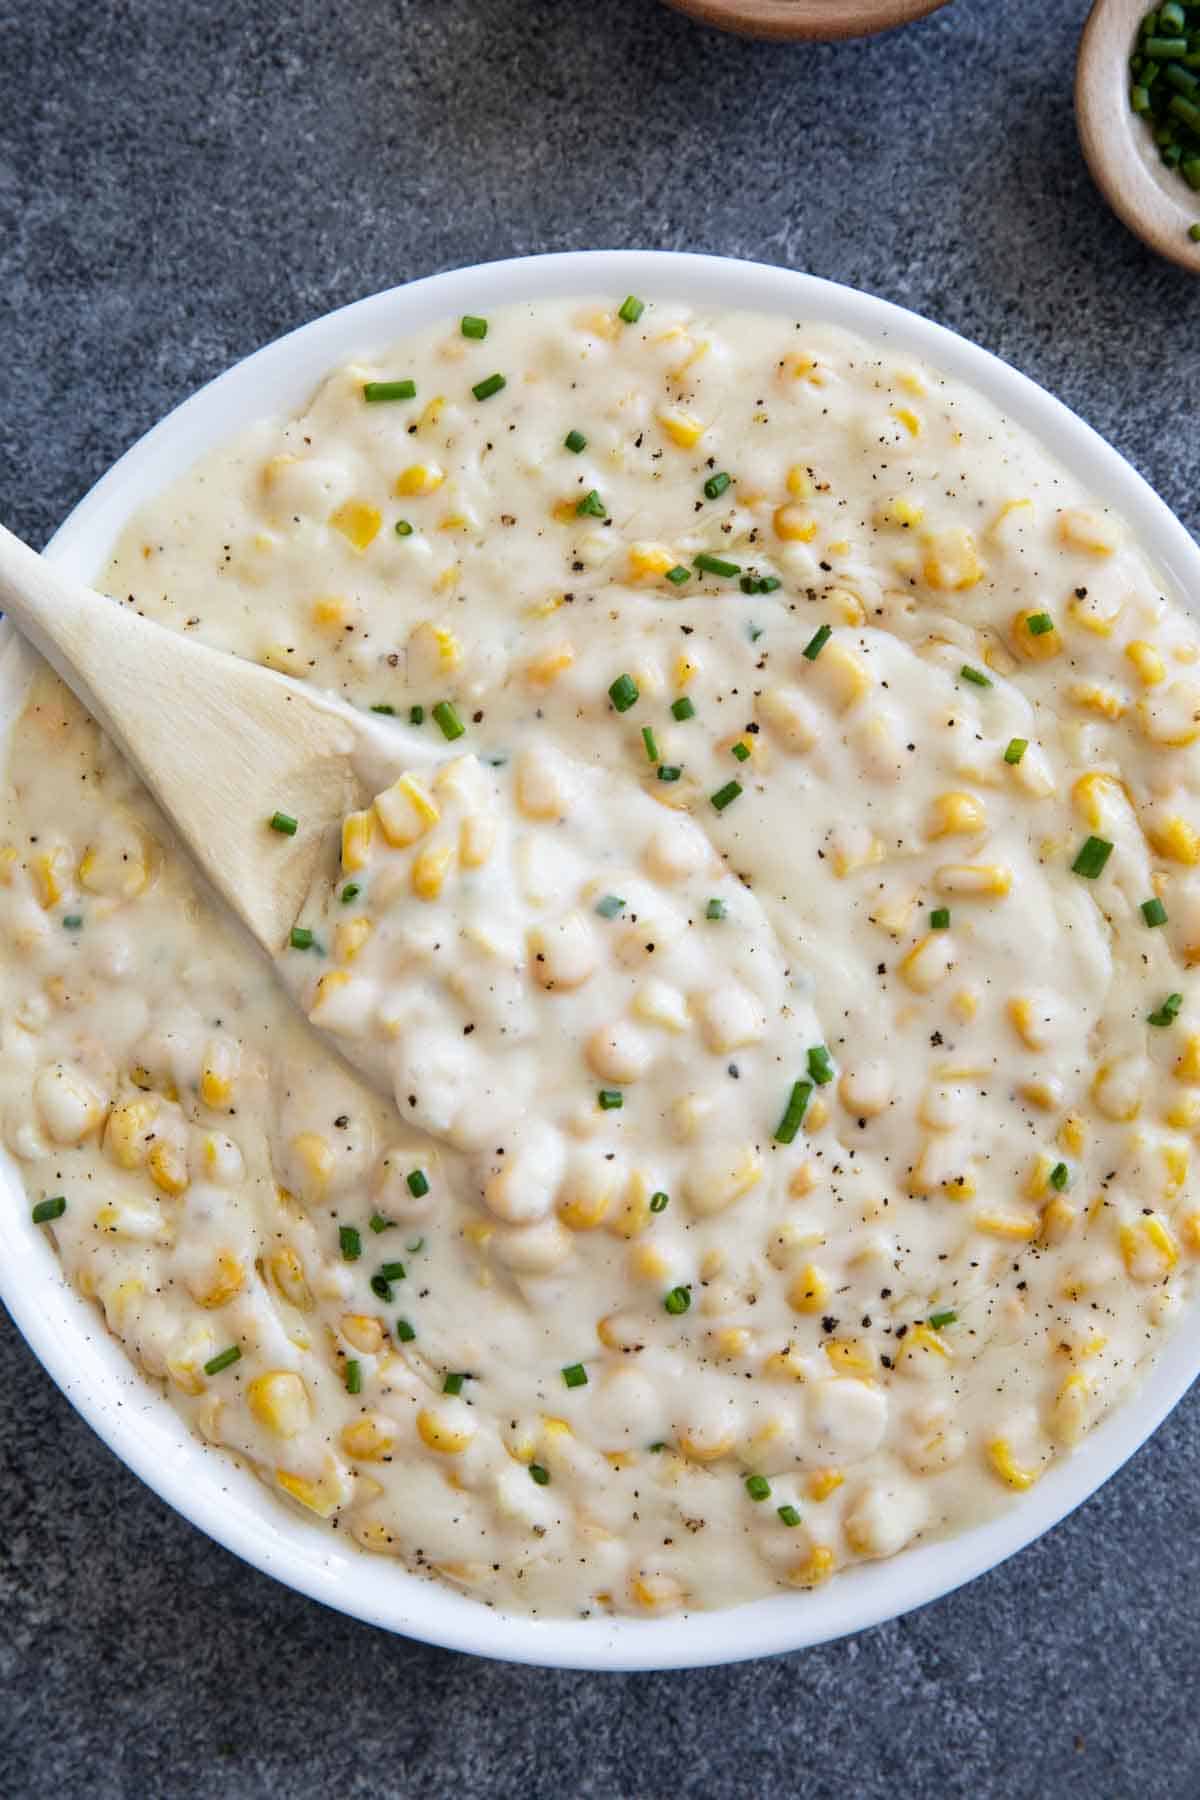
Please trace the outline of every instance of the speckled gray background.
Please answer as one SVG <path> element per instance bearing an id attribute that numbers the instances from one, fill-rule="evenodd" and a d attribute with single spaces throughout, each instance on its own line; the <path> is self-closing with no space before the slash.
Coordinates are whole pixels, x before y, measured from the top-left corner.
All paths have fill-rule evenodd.
<path id="1" fill-rule="evenodd" d="M 549 248 L 638 245 L 720 251 L 809 269 L 899 300 L 984 342 L 1069 401 L 1130 457 L 1193 529 L 1200 529 L 1200 284 L 1146 254 L 1102 208 L 1079 161 L 1069 93 L 1084 0 L 959 0 L 937 18 L 871 44 L 776 49 L 718 37 L 644 0 L 305 0 L 267 7 L 239 0 L 0 0 L 0 517 L 39 543 L 116 455 L 198 384 L 274 335 L 365 292 L 456 264 Z M 68 1408 L 0 1313 L 0 1793 L 4 1796 L 453 1796 L 881 1796 L 1180 1797 L 1200 1795 L 1196 1620 L 1200 1602 L 1200 1401 L 1187 1400 L 1134 1462 L 1065 1526 L 1000 1570 L 921 1614 L 816 1652 L 699 1673 L 604 1677 L 494 1666 L 386 1637 L 288 1593 L 201 1538 L 128 1475 Z"/>

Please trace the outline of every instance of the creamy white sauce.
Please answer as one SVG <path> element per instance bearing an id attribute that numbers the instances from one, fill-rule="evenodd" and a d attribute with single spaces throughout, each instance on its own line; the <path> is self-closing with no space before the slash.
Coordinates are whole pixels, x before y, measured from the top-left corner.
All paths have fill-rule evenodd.
<path id="1" fill-rule="evenodd" d="M 207 461 L 131 523 L 104 584 L 162 623 L 394 714 L 400 780 L 350 819 L 278 965 L 304 1010 L 396 1103 L 366 1088 L 288 1000 L 269 967 L 201 895 L 149 799 L 51 675 L 40 677 L 12 739 L 0 857 L 0 1111 L 32 1201 L 66 1198 L 51 1228 L 69 1273 L 196 1428 L 352 1538 L 509 1608 L 560 1614 L 724 1605 L 967 1525 L 1033 1484 L 1127 1386 L 1189 1294 L 1200 1234 L 1188 1166 L 1200 1110 L 1200 1032 L 1191 967 L 1200 955 L 1200 691 L 1197 635 L 1118 522 L 974 393 L 825 326 L 652 304 L 630 325 L 598 302 L 500 312 L 480 343 L 445 325 L 329 378 L 301 420 L 266 423 Z M 416 398 L 369 405 L 363 383 L 409 378 Z M 1112 846 L 1095 879 L 1072 867 L 1088 837 Z M 446 702 L 464 727 L 451 741 L 433 715 Z M 471 389 L 495 370 L 507 385 L 480 402 Z"/>

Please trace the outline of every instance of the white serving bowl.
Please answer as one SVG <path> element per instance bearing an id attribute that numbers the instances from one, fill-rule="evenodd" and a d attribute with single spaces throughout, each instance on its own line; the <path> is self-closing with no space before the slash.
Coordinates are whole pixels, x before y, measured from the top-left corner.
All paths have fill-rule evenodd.
<path id="1" fill-rule="evenodd" d="M 94 1307 L 70 1289 L 44 1232 L 30 1222 L 30 1211 L 12 1165 L 0 1165 L 0 1295 L 29 1345 L 73 1405 L 127 1465 L 184 1517 L 251 1564 L 313 1598 L 365 1621 L 443 1646 L 521 1662 L 592 1669 L 626 1670 L 718 1664 L 801 1648 L 876 1624 L 944 1595 L 1030 1543 L 1096 1490 L 1136 1450 L 1187 1390 L 1200 1368 L 1200 1339 L 1191 1320 L 1182 1320 L 1136 1391 L 1001 1517 L 943 1542 L 925 1543 L 891 1560 L 856 1566 L 813 1593 L 782 1593 L 726 1611 L 660 1619 L 534 1620 L 502 1614 L 358 1548 L 291 1511 L 233 1458 L 194 1439 L 160 1391 L 134 1370 Z M 822 280 L 776 268 L 710 257 L 649 252 L 595 252 L 512 260 L 439 275 L 358 302 L 305 326 L 229 370 L 159 423 L 102 478 L 56 533 L 46 554 L 83 581 L 96 577 L 129 515 L 209 450 L 264 415 L 299 410 L 328 369 L 437 320 L 535 298 L 627 294 L 744 308 L 840 325 L 919 357 L 977 389 L 1045 445 L 1095 496 L 1124 516 L 1176 595 L 1200 590 L 1200 549 L 1133 468 L 1063 405 L 994 357 L 952 333 L 891 304 Z M 12 719 L 29 664 L 6 626 L 0 628 L 0 719 Z"/>

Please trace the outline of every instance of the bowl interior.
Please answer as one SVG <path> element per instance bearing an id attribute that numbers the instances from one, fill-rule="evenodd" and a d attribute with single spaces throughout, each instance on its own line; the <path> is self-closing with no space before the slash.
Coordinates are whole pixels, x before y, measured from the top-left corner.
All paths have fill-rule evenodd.
<path id="1" fill-rule="evenodd" d="M 728 1611 L 663 1619 L 533 1620 L 502 1615 L 354 1547 L 285 1508 L 245 1469 L 193 1437 L 159 1390 L 134 1371 L 96 1309 L 71 1290 L 43 1233 L 32 1225 L 14 1165 L 0 1158 L 0 1210 L 6 1253 L 0 1261 L 0 1296 L 35 1353 L 72 1403 L 122 1459 L 174 1508 L 235 1554 L 314 1598 L 367 1621 L 444 1646 L 502 1658 L 567 1667 L 618 1669 L 699 1666 L 797 1649 L 877 1623 L 945 1594 L 1030 1542 L 1084 1499 L 1136 1449 L 1184 1393 L 1200 1367 L 1199 1309 L 1179 1325 L 1143 1381 L 1137 1404 L 1119 1406 L 1022 1501 L 994 1521 L 946 1541 L 922 1543 L 896 1560 L 854 1567 L 821 1591 L 772 1596 Z M 86 581 L 101 567 L 130 512 L 183 473 L 200 455 L 264 415 L 298 409 L 330 367 L 436 320 L 524 299 L 628 292 L 833 323 L 922 358 L 973 386 L 1039 439 L 1101 499 L 1125 516 L 1174 592 L 1200 591 L 1200 553 L 1182 526 L 1127 463 L 1060 403 L 990 355 L 938 326 L 869 296 L 791 271 L 715 258 L 652 252 L 594 252 L 509 261 L 432 277 L 329 314 L 248 358 L 180 406 L 128 452 L 79 504 L 48 546 L 47 555 Z M 0 734 L 14 715 L 32 663 L 5 624 L 0 627 Z"/>

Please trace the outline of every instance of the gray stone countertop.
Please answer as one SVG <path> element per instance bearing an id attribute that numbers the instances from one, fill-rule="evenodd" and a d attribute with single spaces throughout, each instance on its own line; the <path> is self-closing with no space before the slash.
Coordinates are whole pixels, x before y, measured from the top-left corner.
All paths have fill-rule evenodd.
<path id="1" fill-rule="evenodd" d="M 1134 462 L 1195 533 L 1200 527 L 1200 283 L 1146 253 L 1102 207 L 1077 150 L 1069 95 L 1084 0 L 959 0 L 930 21 L 869 43 L 774 48 L 721 37 L 644 0 L 304 0 L 269 8 L 241 0 L 0 0 L 0 517 L 39 543 L 126 445 L 203 381 L 278 333 L 367 292 L 453 265 L 545 249 L 622 246 L 704 249 L 804 268 L 892 298 L 974 337 L 1062 396 Z M 73 1413 L 0 1313 L 0 1794 L 7 1796 L 548 1796 L 1013 1796 L 1194 1797 L 1200 1790 L 1200 1730 L 1194 1696 L 1200 1584 L 1200 1398 L 1190 1397 L 1131 1464 L 1062 1527 L 994 1573 L 916 1615 L 815 1651 L 720 1670 L 605 1677 L 489 1664 L 387 1636 L 322 1609 L 247 1568 L 174 1516 L 115 1460 Z"/>

